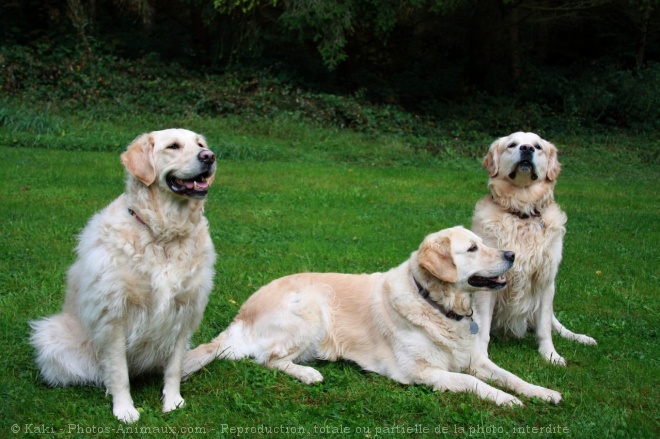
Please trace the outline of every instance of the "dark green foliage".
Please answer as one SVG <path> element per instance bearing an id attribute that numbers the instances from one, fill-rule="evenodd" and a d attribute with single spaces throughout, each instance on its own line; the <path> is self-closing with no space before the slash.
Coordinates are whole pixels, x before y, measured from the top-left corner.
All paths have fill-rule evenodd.
<path id="1" fill-rule="evenodd" d="M 658 128 L 660 8 L 657 0 L 570 2 L 488 0 L 476 3 L 470 0 L 399 1 L 351 0 L 336 2 L 321 0 L 165 0 L 157 2 L 142 0 L 49 0 L 45 2 L 15 1 L 3 6 L 0 25 L 5 34 L 0 51 L 0 91 L 28 104 L 58 101 L 69 110 L 102 109 L 110 111 L 216 115 L 253 113 L 257 117 L 284 114 L 368 132 L 388 124 L 392 130 L 429 137 L 427 126 L 459 132 L 513 130 L 527 127 L 562 132 L 616 128 L 650 131 Z"/>
<path id="2" fill-rule="evenodd" d="M 645 69 L 638 70 L 626 69 L 613 64 L 598 64 L 590 66 L 581 66 L 570 69 L 537 71 L 520 92 L 521 100 L 529 102 L 537 101 L 541 108 L 549 111 L 567 124 L 574 123 L 576 128 L 612 127 L 627 128 L 644 131 L 650 131 L 660 128 L 660 63 L 650 61 Z M 543 115 L 538 113 L 537 118 L 541 119 Z"/>
<path id="3" fill-rule="evenodd" d="M 480 157 L 484 151 L 475 151 L 461 143 L 476 140 L 488 140 L 505 133 L 521 130 L 537 131 L 548 137 L 559 135 L 610 132 L 621 129 L 651 133 L 660 127 L 660 63 L 651 63 L 641 71 L 623 70 L 612 65 L 588 66 L 578 70 L 560 69 L 529 72 L 531 80 L 516 91 L 495 93 L 480 92 L 463 101 L 438 100 L 431 95 L 415 104 L 415 112 L 396 102 L 387 102 L 372 89 L 363 88 L 348 94 L 325 91 L 295 79 L 274 67 L 270 69 L 237 69 L 220 74 L 193 70 L 174 62 L 166 63 L 151 55 L 134 60 L 118 57 L 97 46 L 82 49 L 41 39 L 29 45 L 0 47 L 0 59 L 6 74 L 0 78 L 0 88 L 4 96 L 0 101 L 0 126 L 5 136 L 11 134 L 11 142 L 26 145 L 59 146 L 69 149 L 115 150 L 124 146 L 126 140 L 112 132 L 101 138 L 77 140 L 67 135 L 79 128 L 65 126 L 60 119 L 62 115 L 77 115 L 81 121 L 128 121 L 127 128 L 138 126 L 143 115 L 182 122 L 194 118 L 238 117 L 254 122 L 310 123 L 329 129 L 345 129 L 370 135 L 395 134 L 401 142 L 414 150 L 445 158 L 455 155 Z"/>

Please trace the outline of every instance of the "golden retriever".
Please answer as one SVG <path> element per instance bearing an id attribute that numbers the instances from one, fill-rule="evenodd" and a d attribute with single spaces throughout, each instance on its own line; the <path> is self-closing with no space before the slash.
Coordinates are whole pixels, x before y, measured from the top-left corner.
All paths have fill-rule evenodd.
<path id="1" fill-rule="evenodd" d="M 140 418 L 130 394 L 129 377 L 146 371 L 159 370 L 164 372 L 163 411 L 168 412 L 185 404 L 180 392 L 182 364 L 190 337 L 200 323 L 213 283 L 215 253 L 203 212 L 204 203 L 216 169 L 215 156 L 201 135 L 182 129 L 171 129 L 140 135 L 120 157 L 128 173 L 125 192 L 91 219 L 80 235 L 76 261 L 69 269 L 66 295 L 62 313 L 30 323 L 34 331 L 30 340 L 36 351 L 36 362 L 46 383 L 55 386 L 86 384 L 104 385 L 112 396 L 113 412 L 120 421 L 133 422 Z"/>
<path id="2" fill-rule="evenodd" d="M 587 344 L 597 344 L 594 339 L 585 335 L 573 333 L 564 327 L 554 315 L 553 306 L 555 291 L 555 279 L 562 256 L 562 245 L 567 217 L 554 200 L 554 188 L 560 169 L 556 146 L 533 133 L 516 132 L 493 142 L 483 162 L 490 175 L 489 184 L 490 194 L 477 203 L 472 221 L 472 231 L 481 236 L 488 245 L 511 249 L 516 253 L 515 265 L 507 274 L 507 286 L 494 294 L 478 294 L 475 298 L 474 318 L 481 328 L 478 338 L 478 350 L 486 356 L 491 330 L 522 338 L 530 327 L 535 329 L 541 355 L 554 364 L 565 365 L 565 360 L 555 350 L 552 339 L 553 330 L 565 338 Z"/>
<path id="3" fill-rule="evenodd" d="M 470 317 L 472 292 L 483 291 L 491 292 L 505 286 L 504 273 L 512 266 L 515 256 L 512 252 L 496 250 L 485 246 L 477 235 L 459 226 L 429 235 L 407 261 L 387 272 L 370 274 L 304 273 L 280 278 L 261 288 L 247 300 L 230 326 L 210 343 L 202 345 L 187 353 L 184 365 L 184 376 L 197 371 L 217 357 L 233 359 L 252 357 L 259 363 L 281 371 L 309 384 L 324 380 L 316 369 L 298 363 L 319 359 L 333 361 L 342 358 L 353 361 L 366 370 L 375 372 L 405 384 L 426 384 L 439 391 L 470 392 L 501 405 L 521 405 L 519 399 L 487 384 L 483 380 L 491 380 L 520 394 L 558 403 L 562 398 L 558 392 L 530 384 L 497 366 L 485 357 L 475 361 L 471 358 L 477 327 Z M 476 376 L 460 373 L 471 370 Z"/>

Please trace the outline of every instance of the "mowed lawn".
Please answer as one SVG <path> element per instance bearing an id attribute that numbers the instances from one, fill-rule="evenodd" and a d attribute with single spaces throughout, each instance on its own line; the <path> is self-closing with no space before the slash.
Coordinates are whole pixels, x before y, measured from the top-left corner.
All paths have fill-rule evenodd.
<path id="1" fill-rule="evenodd" d="M 660 435 L 659 385 L 660 195 L 658 166 L 617 163 L 591 163 L 583 157 L 561 156 L 563 167 L 555 197 L 569 217 L 562 264 L 557 278 L 556 315 L 569 329 L 595 337 L 598 347 L 584 346 L 555 337 L 556 348 L 569 362 L 566 368 L 551 366 L 541 359 L 532 333 L 522 340 L 495 340 L 489 349 L 495 362 L 526 380 L 561 392 L 565 401 L 557 406 L 523 397 L 525 408 L 504 409 L 469 394 L 437 393 L 425 386 L 404 386 L 347 362 L 316 363 L 326 382 L 309 387 L 288 376 L 245 361 L 216 361 L 181 385 L 186 407 L 168 414 L 161 414 L 162 377 L 155 375 L 132 380 L 132 394 L 142 419 L 129 427 L 119 423 L 111 414 L 111 400 L 100 387 L 49 388 L 41 382 L 28 341 L 29 320 L 59 312 L 64 296 L 66 273 L 75 256 L 76 236 L 90 217 L 122 192 L 124 174 L 117 153 L 2 147 L 0 192 L 0 392 L 0 437 L 33 436 L 41 432 L 60 437 L 153 437 L 154 433 L 175 432 L 184 437 L 256 437 L 260 432 L 275 437 L 500 437 L 529 435 L 533 437 L 620 437 L 651 438 Z M 367 272 L 384 271 L 404 261 L 428 233 L 459 224 L 469 227 L 474 204 L 487 193 L 487 175 L 477 160 L 397 165 L 304 160 L 222 160 L 205 209 L 218 256 L 214 291 L 193 344 L 210 340 L 228 325 L 246 298 L 262 285 L 278 277 L 299 271 Z"/>

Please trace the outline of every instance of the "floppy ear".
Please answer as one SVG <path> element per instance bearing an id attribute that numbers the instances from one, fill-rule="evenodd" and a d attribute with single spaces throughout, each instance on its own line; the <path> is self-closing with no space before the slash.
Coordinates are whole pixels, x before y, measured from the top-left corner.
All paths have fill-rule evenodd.
<path id="1" fill-rule="evenodd" d="M 443 281 L 453 283 L 457 281 L 457 269 L 452 257 L 450 247 L 450 238 L 444 237 L 439 240 L 434 241 L 430 243 L 424 243 L 418 254 L 419 265 L 431 273 L 435 277 Z"/>
<path id="2" fill-rule="evenodd" d="M 557 148 L 551 143 L 546 141 L 546 145 L 547 145 L 549 149 L 548 162 L 546 174 L 546 178 L 550 181 L 555 181 L 560 173 L 561 166 L 558 160 L 557 155 Z"/>
<path id="3" fill-rule="evenodd" d="M 498 174 L 499 168 L 499 147 L 501 139 L 499 139 L 494 142 L 490 145 L 489 151 L 482 163 L 484 167 L 488 170 L 490 176 L 494 177 Z"/>
<path id="4" fill-rule="evenodd" d="M 134 140 L 133 142 L 121 156 L 121 160 L 127 171 L 148 186 L 152 184 L 156 178 L 156 172 L 153 154 L 153 140 L 149 134 L 143 134 Z"/>

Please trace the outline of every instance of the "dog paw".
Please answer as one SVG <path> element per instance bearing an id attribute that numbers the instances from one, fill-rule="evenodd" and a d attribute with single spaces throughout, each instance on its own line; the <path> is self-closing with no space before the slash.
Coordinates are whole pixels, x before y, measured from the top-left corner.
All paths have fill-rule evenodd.
<path id="1" fill-rule="evenodd" d="M 552 356 L 551 357 L 549 360 L 553 365 L 564 366 L 566 366 L 566 360 L 562 357 L 557 354 Z"/>
<path id="2" fill-rule="evenodd" d="M 318 383 L 323 381 L 323 375 L 317 370 L 312 367 L 296 365 L 296 369 L 289 372 L 301 381 L 306 384 L 311 384 Z"/>
<path id="3" fill-rule="evenodd" d="M 511 408 L 516 406 L 523 407 L 524 405 L 521 400 L 513 396 L 508 394 L 504 394 L 505 396 L 496 400 L 496 403 L 500 406 L 507 407 Z"/>
<path id="4" fill-rule="evenodd" d="M 553 350 L 554 351 L 545 352 L 541 351 L 541 354 L 546 360 L 554 365 L 562 366 L 566 366 L 566 360 L 562 357 L 555 351 Z"/>
<path id="5" fill-rule="evenodd" d="M 323 378 L 322 374 L 316 370 L 310 367 L 306 367 L 305 370 L 301 371 L 298 378 L 303 382 L 307 384 L 313 384 L 317 382 L 322 382 Z"/>
<path id="6" fill-rule="evenodd" d="M 163 399 L 163 413 L 166 413 L 182 407 L 185 405 L 185 401 L 181 395 L 174 395 L 170 397 L 165 395 Z"/>
<path id="7" fill-rule="evenodd" d="M 584 335 L 581 334 L 576 337 L 576 341 L 583 344 L 588 345 L 597 345 L 597 343 L 595 339 L 591 337 Z"/>
<path id="8" fill-rule="evenodd" d="M 551 402 L 555 404 L 559 404 L 562 400 L 562 397 L 560 393 L 556 391 L 548 389 L 548 394 L 544 399 L 549 402 Z"/>
<path id="9" fill-rule="evenodd" d="M 545 388 L 541 388 L 537 395 L 534 395 L 537 397 L 548 402 L 551 402 L 555 404 L 559 404 L 562 400 L 562 396 L 559 392 L 549 389 Z"/>
<path id="10" fill-rule="evenodd" d="M 138 421 L 140 417 L 139 413 L 134 406 L 130 405 L 115 405 L 113 408 L 113 412 L 114 416 L 118 418 L 121 422 L 128 423 L 132 423 Z"/>

